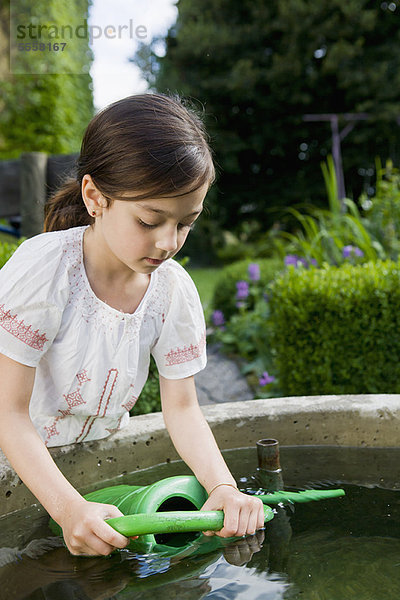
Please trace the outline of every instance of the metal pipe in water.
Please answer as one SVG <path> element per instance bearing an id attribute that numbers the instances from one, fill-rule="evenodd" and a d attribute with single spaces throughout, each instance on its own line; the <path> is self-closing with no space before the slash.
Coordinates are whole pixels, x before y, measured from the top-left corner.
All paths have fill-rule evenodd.
<path id="1" fill-rule="evenodd" d="M 266 531 L 265 544 L 269 544 L 269 563 L 268 568 L 278 571 L 285 571 L 289 552 L 289 543 L 291 538 L 292 532 L 288 516 L 284 508 L 277 507 L 274 518 L 268 525 Z M 257 448 L 258 466 L 256 474 L 256 479 L 262 489 L 271 492 L 282 490 L 284 486 L 280 462 L 279 443 L 275 438 L 257 440 L 256 446 Z"/>
<path id="2" fill-rule="evenodd" d="M 262 439 L 256 442 L 257 447 L 258 465 L 259 468 L 271 471 L 281 470 L 279 452 L 279 442 L 275 439 Z"/>
<path id="3" fill-rule="evenodd" d="M 274 491 L 281 490 L 283 487 L 282 471 L 280 463 L 279 450 L 279 442 L 275 439 L 270 438 L 268 439 L 262 439 L 256 442 L 258 462 L 257 478 L 263 489 L 267 491 Z"/>

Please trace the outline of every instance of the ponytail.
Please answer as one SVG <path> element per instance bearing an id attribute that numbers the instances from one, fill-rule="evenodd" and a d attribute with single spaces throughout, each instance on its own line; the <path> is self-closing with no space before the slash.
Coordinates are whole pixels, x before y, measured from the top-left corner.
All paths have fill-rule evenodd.
<path id="1" fill-rule="evenodd" d="M 63 185 L 49 199 L 44 208 L 44 232 L 60 230 L 86 225 L 93 223 L 94 219 L 89 215 L 82 198 L 80 185 L 78 180 L 71 177 L 64 181 Z"/>

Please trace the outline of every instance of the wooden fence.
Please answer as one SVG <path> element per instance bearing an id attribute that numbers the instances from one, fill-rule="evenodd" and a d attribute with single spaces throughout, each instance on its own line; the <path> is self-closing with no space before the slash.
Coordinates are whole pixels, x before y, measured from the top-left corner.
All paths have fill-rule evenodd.
<path id="1" fill-rule="evenodd" d="M 10 230 L 21 236 L 30 237 L 42 232 L 44 216 L 43 208 L 51 193 L 57 188 L 64 177 L 68 175 L 75 175 L 75 164 L 78 154 L 60 155 L 50 155 L 40 152 L 22 153 L 19 158 L 15 160 L 0 161 L 0 218 L 7 218 L 13 225 Z"/>

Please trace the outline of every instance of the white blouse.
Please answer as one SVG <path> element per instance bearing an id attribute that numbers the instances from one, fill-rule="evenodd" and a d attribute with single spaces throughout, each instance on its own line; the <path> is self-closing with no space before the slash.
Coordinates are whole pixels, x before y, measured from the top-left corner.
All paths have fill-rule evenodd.
<path id="1" fill-rule="evenodd" d="M 31 419 L 44 442 L 48 447 L 103 438 L 128 424 L 130 410 L 135 404 L 148 376 L 150 353 L 154 356 L 159 373 L 165 378 L 178 379 L 193 375 L 205 367 L 206 361 L 204 316 L 196 287 L 187 272 L 174 260 L 167 260 L 152 273 L 147 291 L 135 312 L 131 314 L 118 311 L 100 300 L 91 289 L 83 263 L 83 236 L 86 226 L 44 233 L 24 241 L 0 271 L 0 352 L 25 365 L 36 367 L 34 386 L 29 407 Z"/>

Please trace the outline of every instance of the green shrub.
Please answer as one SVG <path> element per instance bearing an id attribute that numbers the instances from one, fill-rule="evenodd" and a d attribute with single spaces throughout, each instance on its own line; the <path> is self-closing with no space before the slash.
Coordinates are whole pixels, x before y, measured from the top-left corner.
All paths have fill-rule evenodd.
<path id="1" fill-rule="evenodd" d="M 255 397 L 262 397 L 279 396 L 279 383 L 274 376 L 270 377 L 274 370 L 269 319 L 269 308 L 267 299 L 262 292 L 262 288 L 257 289 L 254 284 L 249 287 L 256 297 L 253 309 L 248 310 L 245 303 L 226 323 L 224 327 L 215 327 L 212 338 L 220 345 L 221 350 L 237 360 L 241 368 L 242 374 L 246 376 L 248 383 L 252 389 Z M 269 383 L 262 383 L 262 379 L 267 375 Z"/>
<path id="2" fill-rule="evenodd" d="M 212 303 L 214 309 L 222 311 L 227 321 L 237 310 L 236 305 L 237 301 L 236 294 L 237 290 L 236 283 L 241 280 L 250 282 L 248 271 L 249 264 L 254 263 L 258 264 L 260 268 L 260 285 L 264 286 L 274 279 L 277 273 L 284 268 L 282 259 L 246 259 L 225 267 L 221 272 L 217 283 L 215 287 Z"/>
<path id="3" fill-rule="evenodd" d="M 4 265 L 12 255 L 17 248 L 22 242 L 26 238 L 22 238 L 15 242 L 0 242 L 0 268 L 4 266 Z"/>
<path id="4" fill-rule="evenodd" d="M 84 37 L 69 42 L 67 33 L 64 40 L 56 39 L 51 40 L 53 25 L 38 34 L 42 42 L 67 42 L 64 52 L 60 51 L 13 52 L 13 73 L 3 68 L 0 85 L 1 95 L 0 130 L 0 159 L 18 158 L 21 152 L 40 151 L 50 154 L 72 153 L 79 151 L 81 139 L 88 122 L 94 114 L 92 78 L 89 71 L 93 60 L 93 54 L 88 42 Z M 0 2 L 1 23 L 10 23 L 10 4 L 12 9 L 13 23 L 52 23 L 60 33 L 66 23 L 73 28 L 80 26 L 88 13 L 91 2 L 87 0 L 75 0 L 71 2 L 60 2 L 56 0 L 36 0 L 32 2 L 24 0 L 16 2 Z M 10 28 L 2 27 L 3 45 L 8 47 L 8 42 L 15 45 L 15 39 L 10 38 Z"/>
<path id="5" fill-rule="evenodd" d="M 274 365 L 283 395 L 306 395 L 360 393 L 400 393 L 400 265 L 390 261 L 378 261 L 355 266 L 327 267 L 323 269 L 290 269 L 273 282 L 270 298 L 270 315 L 271 339 L 274 355 Z"/>
<path id="6" fill-rule="evenodd" d="M 270 258 L 278 254 L 284 255 L 285 251 L 286 242 L 282 243 L 280 235 L 279 227 L 274 226 L 265 231 L 263 224 L 259 220 L 251 219 L 246 219 L 239 224 L 234 230 L 219 231 L 219 247 L 217 251 L 217 255 L 219 262 L 225 265 L 247 259 L 252 259 L 255 263 L 258 259 L 265 258 Z"/>
<path id="7" fill-rule="evenodd" d="M 151 356 L 149 374 L 148 378 L 140 395 L 134 407 L 130 412 L 131 416 L 142 414 L 146 414 L 161 411 L 161 402 L 159 388 L 159 382 L 158 371 L 154 360 Z"/>
<path id="8" fill-rule="evenodd" d="M 378 158 L 376 164 L 376 191 L 374 196 L 370 198 L 364 193 L 360 198 L 361 204 L 365 212 L 366 228 L 382 247 L 386 258 L 397 261 L 400 255 L 400 173 L 399 169 L 394 168 L 392 161 L 388 160 L 383 169 Z"/>
<path id="9" fill-rule="evenodd" d="M 278 270 L 282 270 L 283 260 L 252 262 L 248 260 L 225 269 L 232 278 L 228 283 L 227 300 L 233 299 L 231 315 L 224 304 L 227 318 L 217 308 L 212 315 L 212 334 L 211 339 L 219 345 L 221 350 L 237 360 L 241 368 L 242 374 L 246 376 L 247 380 L 255 395 L 259 397 L 267 397 L 279 395 L 279 383 L 273 374 L 273 357 L 270 339 L 268 287 Z M 222 287 L 222 292 L 226 292 L 226 287 Z M 265 267 L 269 267 L 267 273 Z"/>

